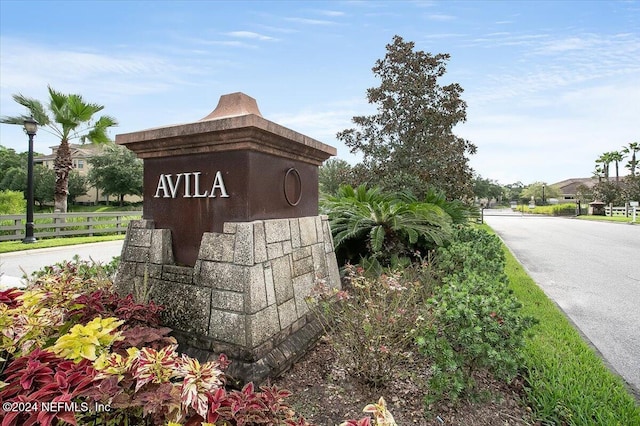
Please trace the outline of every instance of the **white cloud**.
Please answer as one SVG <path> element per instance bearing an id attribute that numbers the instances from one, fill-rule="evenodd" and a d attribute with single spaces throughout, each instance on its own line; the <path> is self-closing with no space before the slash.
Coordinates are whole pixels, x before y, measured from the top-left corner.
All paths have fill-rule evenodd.
<path id="1" fill-rule="evenodd" d="M 355 163 L 361 160 L 361 155 L 352 153 L 344 144 L 336 139 L 336 134 L 341 131 L 354 126 L 350 119 L 354 116 L 372 113 L 373 107 L 362 99 L 358 98 L 338 101 L 323 105 L 314 105 L 293 113 L 276 113 L 266 118 L 270 120 L 329 145 L 336 147 L 338 151 L 338 157 L 351 163 Z"/>
<path id="2" fill-rule="evenodd" d="M 2 88 L 26 93 L 35 89 L 43 93 L 49 84 L 54 85 L 57 90 L 68 90 L 64 87 L 74 87 L 73 91 L 81 93 L 88 87 L 95 88 L 108 87 L 109 92 L 115 92 L 120 85 L 123 90 L 122 95 L 128 95 L 157 92 L 174 83 L 184 75 L 190 73 L 189 67 L 174 63 L 162 57 L 134 52 L 110 54 L 67 49 L 54 49 L 47 46 L 25 43 L 20 40 L 3 38 L 0 43 L 3 54 L 0 69 L 2 77 L 0 84 Z M 7 99 L 2 99 L 3 104 Z"/>
<path id="3" fill-rule="evenodd" d="M 276 40 L 275 38 L 257 33 L 249 31 L 232 31 L 225 34 L 234 37 L 252 39 L 263 41 L 272 41 Z"/>
<path id="4" fill-rule="evenodd" d="M 286 27 L 280 27 L 267 25 L 259 24 L 255 28 L 260 28 L 273 33 L 290 34 L 297 33 L 300 31 L 299 30 Z"/>
<path id="5" fill-rule="evenodd" d="M 249 48 L 254 49 L 259 47 L 254 44 L 250 44 L 243 41 L 235 40 L 220 40 L 205 38 L 183 38 L 182 42 L 196 44 L 204 46 L 218 46 L 236 48 Z"/>
<path id="6" fill-rule="evenodd" d="M 332 10 L 319 10 L 318 13 L 322 15 L 333 17 L 339 17 L 344 16 L 347 14 L 345 12 Z"/>
<path id="7" fill-rule="evenodd" d="M 286 17 L 288 18 L 283 18 L 287 21 L 304 24 L 309 25 L 316 25 L 321 26 L 334 25 L 337 23 L 333 21 L 315 19 L 311 19 L 298 17 Z"/>
<path id="8" fill-rule="evenodd" d="M 556 40 L 550 43 L 546 47 L 547 51 L 552 52 L 564 52 L 570 50 L 578 50 L 585 49 L 589 44 L 586 40 L 576 37 L 571 37 L 566 39 Z"/>
<path id="9" fill-rule="evenodd" d="M 438 33 L 436 34 L 428 34 L 421 37 L 426 40 L 435 39 L 457 38 L 463 37 L 466 35 L 462 33 Z"/>
<path id="10" fill-rule="evenodd" d="M 456 19 L 456 17 L 452 15 L 442 14 L 431 14 L 427 15 L 428 20 L 439 21 L 452 21 Z"/>

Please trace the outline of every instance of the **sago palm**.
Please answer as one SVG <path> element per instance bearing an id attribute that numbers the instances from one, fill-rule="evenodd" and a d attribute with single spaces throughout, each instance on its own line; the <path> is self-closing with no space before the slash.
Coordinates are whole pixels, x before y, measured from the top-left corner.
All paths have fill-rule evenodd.
<path id="1" fill-rule="evenodd" d="M 447 200 L 444 192 L 433 188 L 427 188 L 423 197 L 419 199 L 409 192 L 401 192 L 398 196 L 399 198 L 408 203 L 417 203 L 421 202 L 438 206 L 448 214 L 454 224 L 462 224 L 467 223 L 469 219 L 481 216 L 476 206 L 468 205 L 459 200 Z"/>
<path id="2" fill-rule="evenodd" d="M 409 257 L 416 251 L 424 251 L 444 243 L 449 237 L 451 219 L 443 209 L 431 203 L 406 202 L 397 197 L 382 193 L 379 188 L 373 188 L 342 186 L 336 196 L 329 197 L 322 202 L 323 208 L 329 217 L 337 253 L 341 260 L 357 261 L 362 257 L 374 257 L 384 264 L 388 264 L 392 258 Z"/>
<path id="3" fill-rule="evenodd" d="M 117 120 L 105 114 L 94 121 L 93 116 L 105 107 L 98 104 L 85 102 L 81 95 L 71 94 L 63 94 L 48 87 L 50 97 L 47 109 L 40 101 L 19 94 L 13 95 L 13 99 L 28 110 L 28 114 L 10 117 L 1 117 L 0 123 L 23 125 L 24 120 L 31 116 L 47 131 L 60 139 L 60 144 L 58 148 L 54 162 L 54 170 L 56 174 L 56 180 L 54 193 L 55 211 L 67 212 L 67 200 L 69 175 L 73 167 L 69 145 L 69 140 L 78 139 L 82 143 L 88 141 L 92 143 L 104 143 L 111 142 L 106 131 L 111 127 L 117 125 Z"/>

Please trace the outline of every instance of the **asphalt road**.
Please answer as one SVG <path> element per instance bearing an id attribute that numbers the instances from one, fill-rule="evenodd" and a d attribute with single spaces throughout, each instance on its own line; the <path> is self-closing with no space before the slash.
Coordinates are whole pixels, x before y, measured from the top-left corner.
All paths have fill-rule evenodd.
<path id="1" fill-rule="evenodd" d="M 517 214 L 498 214 L 485 210 L 485 222 L 495 230 L 535 281 L 551 299 L 555 301 L 582 333 L 599 351 L 611 368 L 618 372 L 638 396 L 640 387 L 640 226 L 620 223 L 595 222 L 566 218 L 543 217 Z"/>
<path id="2" fill-rule="evenodd" d="M 24 251 L 0 254 L 0 288 L 4 288 L 10 286 L 18 286 L 23 283 L 22 278 L 25 273 L 28 277 L 32 272 L 47 266 L 63 261 L 71 261 L 76 254 L 83 260 L 93 260 L 97 262 L 106 263 L 111 261 L 115 256 L 119 256 L 122 250 L 123 240 L 117 240 L 106 242 L 85 244 L 81 245 L 52 248 L 28 250 Z"/>

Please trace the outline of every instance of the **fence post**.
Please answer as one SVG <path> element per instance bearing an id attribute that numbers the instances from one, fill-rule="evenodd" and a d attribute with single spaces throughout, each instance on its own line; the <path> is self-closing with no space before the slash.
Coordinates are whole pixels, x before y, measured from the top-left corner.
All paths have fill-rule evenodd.
<path id="1" fill-rule="evenodd" d="M 92 222 L 93 222 L 94 217 L 92 216 L 87 216 L 87 222 Z M 93 225 L 90 223 L 87 225 L 87 229 L 91 231 L 93 230 Z M 94 235 L 93 232 L 91 232 L 87 235 L 92 236 Z"/>
<path id="2" fill-rule="evenodd" d="M 18 227 L 22 225 L 22 219 L 16 219 L 14 220 L 14 224 L 17 228 Z M 21 235 L 21 231 L 20 229 L 16 229 L 14 232 L 14 235 Z"/>
<path id="3" fill-rule="evenodd" d="M 53 219 L 54 232 L 56 236 L 59 236 L 61 230 L 60 228 L 60 224 L 65 222 L 60 216 L 56 215 Z"/>

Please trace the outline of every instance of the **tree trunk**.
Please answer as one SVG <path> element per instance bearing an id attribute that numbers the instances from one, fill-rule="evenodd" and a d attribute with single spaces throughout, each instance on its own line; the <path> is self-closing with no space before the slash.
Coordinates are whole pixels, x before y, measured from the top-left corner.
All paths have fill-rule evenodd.
<path id="1" fill-rule="evenodd" d="M 68 184 L 70 171 L 72 170 L 72 160 L 68 140 L 62 139 L 57 151 L 56 157 L 54 161 L 54 170 L 56 174 L 56 178 L 54 194 L 54 212 L 67 213 Z"/>

